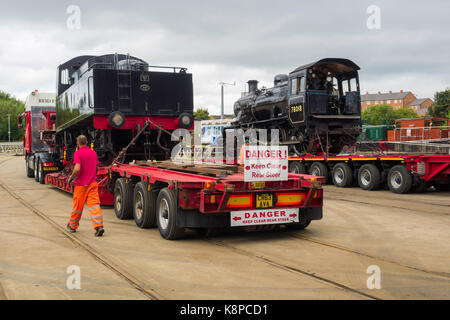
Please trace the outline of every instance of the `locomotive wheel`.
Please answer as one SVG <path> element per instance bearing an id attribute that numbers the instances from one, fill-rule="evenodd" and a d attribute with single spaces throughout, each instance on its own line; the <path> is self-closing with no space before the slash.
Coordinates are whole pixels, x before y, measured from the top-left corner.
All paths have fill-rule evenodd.
<path id="1" fill-rule="evenodd" d="M 334 166 L 332 173 L 332 176 L 333 184 L 338 187 L 345 188 L 351 186 L 352 182 L 352 171 L 350 167 L 345 163 L 339 163 Z"/>
<path id="2" fill-rule="evenodd" d="M 39 163 L 38 159 L 35 159 L 34 164 L 34 178 L 36 182 L 39 182 L 39 176 L 38 163 Z"/>
<path id="3" fill-rule="evenodd" d="M 325 180 L 329 179 L 328 178 L 328 169 L 326 165 L 320 162 L 314 162 L 311 166 L 309 171 L 311 175 L 325 177 Z"/>
<path id="4" fill-rule="evenodd" d="M 34 177 L 34 172 L 29 166 L 29 160 L 30 156 L 28 154 L 26 157 L 26 171 L 27 177 Z"/>
<path id="5" fill-rule="evenodd" d="M 299 174 L 304 174 L 306 173 L 306 169 L 304 165 L 297 161 L 294 161 L 289 164 L 289 172 Z"/>
<path id="6" fill-rule="evenodd" d="M 45 183 L 45 178 L 46 174 L 43 169 L 43 166 L 42 161 L 39 160 L 38 163 L 39 180 L 40 185 Z"/>
<path id="7" fill-rule="evenodd" d="M 375 190 L 379 188 L 381 179 L 380 176 L 380 172 L 378 168 L 374 165 L 372 164 L 365 164 L 359 169 L 358 174 L 358 183 L 361 189 L 366 190 Z"/>
<path id="8" fill-rule="evenodd" d="M 141 181 L 136 184 L 134 188 L 133 201 L 134 199 L 133 208 L 133 215 L 136 225 L 141 228 L 149 228 L 155 226 L 156 217 L 155 208 L 155 197 L 152 192 L 147 190 L 148 184 Z"/>
<path id="9" fill-rule="evenodd" d="M 185 229 L 177 227 L 176 215 L 177 207 L 177 200 L 176 195 L 174 191 L 168 188 L 163 188 L 160 192 L 157 199 L 156 215 L 157 225 L 161 235 L 164 239 L 169 240 L 174 240 L 182 237 L 184 233 Z"/>
<path id="10" fill-rule="evenodd" d="M 126 183 L 126 178 L 118 178 L 115 184 L 114 191 L 114 210 L 117 217 L 122 220 L 129 219 L 133 218 L 133 188 L 131 183 Z"/>
<path id="11" fill-rule="evenodd" d="M 401 165 L 397 165 L 392 168 L 391 169 L 388 174 L 388 185 L 390 190 L 395 193 L 403 194 L 407 193 L 411 190 L 412 184 L 412 176 L 405 166 Z"/>

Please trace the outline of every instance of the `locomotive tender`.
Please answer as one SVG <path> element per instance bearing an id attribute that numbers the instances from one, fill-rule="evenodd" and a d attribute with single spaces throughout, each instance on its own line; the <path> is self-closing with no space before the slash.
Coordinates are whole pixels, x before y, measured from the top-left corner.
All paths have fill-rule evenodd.
<path id="1" fill-rule="evenodd" d="M 60 155 L 65 154 L 65 159 L 69 160 L 76 148 L 76 137 L 81 134 L 85 134 L 97 153 L 101 162 L 108 163 L 121 151 L 144 126 L 148 119 L 151 123 L 127 155 L 133 156 L 133 159 L 149 159 L 158 160 L 167 159 L 174 143 L 169 133 L 178 128 L 190 129 L 193 124 L 193 94 L 192 75 L 186 72 L 186 68 L 170 67 L 174 72 L 150 71 L 150 68 L 170 68 L 168 67 L 153 67 L 143 60 L 132 56 L 120 54 L 110 54 L 99 56 L 78 56 L 60 65 L 57 70 L 56 133 L 56 143 Z"/>
<path id="2" fill-rule="evenodd" d="M 351 145 L 355 142 L 361 131 L 361 108 L 358 72 L 360 68 L 350 60 L 337 58 L 327 58 L 297 68 L 288 75 L 283 74 L 275 76 L 273 88 L 267 88 L 258 89 L 258 80 L 248 80 L 249 92 L 235 103 L 234 108 L 236 120 L 231 127 L 236 128 L 254 128 L 279 129 L 280 145 L 288 145 L 292 153 L 297 154 L 314 153 L 339 154 L 345 145 Z"/>

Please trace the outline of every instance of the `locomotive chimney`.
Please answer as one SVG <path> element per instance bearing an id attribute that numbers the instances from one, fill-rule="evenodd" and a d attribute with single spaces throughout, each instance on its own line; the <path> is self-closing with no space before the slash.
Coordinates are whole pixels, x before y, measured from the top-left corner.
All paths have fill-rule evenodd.
<path id="1" fill-rule="evenodd" d="M 250 94 L 255 93 L 258 89 L 258 81 L 256 80 L 250 80 L 246 83 L 248 83 L 249 92 Z"/>

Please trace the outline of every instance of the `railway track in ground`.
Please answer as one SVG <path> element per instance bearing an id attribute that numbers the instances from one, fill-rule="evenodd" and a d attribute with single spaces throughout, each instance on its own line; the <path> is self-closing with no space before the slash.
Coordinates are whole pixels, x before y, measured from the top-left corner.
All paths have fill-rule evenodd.
<path id="1" fill-rule="evenodd" d="M 282 270 L 311 278 L 315 280 L 344 291 L 352 293 L 364 298 L 374 300 L 382 300 L 381 298 L 374 295 L 368 294 L 360 290 L 352 288 L 346 285 L 325 277 L 317 275 L 316 273 L 310 272 L 300 268 L 287 265 L 268 258 L 261 255 L 256 254 L 246 250 L 241 249 L 225 243 L 223 241 L 215 240 L 212 238 L 207 238 L 206 241 L 218 246 L 224 247 L 229 249 L 236 253 L 259 260 L 260 261 Z"/>
<path id="2" fill-rule="evenodd" d="M 154 290 L 149 290 L 142 285 L 138 279 L 124 270 L 105 256 L 100 253 L 86 242 L 80 239 L 73 234 L 67 231 L 64 227 L 60 225 L 40 210 L 35 207 L 28 201 L 23 198 L 10 188 L 4 181 L 0 179 L 0 187 L 26 208 L 49 224 L 56 230 L 75 244 L 79 246 L 89 253 L 94 259 L 109 269 L 128 282 L 131 286 L 142 294 L 147 298 L 151 300 L 161 300 L 165 298 Z M 12 158 L 8 158 L 0 162 L 1 165 Z M 2 291 L 0 286 L 0 299 Z"/>

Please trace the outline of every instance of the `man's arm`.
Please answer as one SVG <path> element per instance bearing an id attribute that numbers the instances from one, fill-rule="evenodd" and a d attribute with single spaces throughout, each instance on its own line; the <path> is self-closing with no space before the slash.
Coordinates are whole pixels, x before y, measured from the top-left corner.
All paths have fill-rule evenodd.
<path id="1" fill-rule="evenodd" d="M 72 174 L 69 179 L 68 181 L 69 185 L 70 185 L 72 181 L 76 178 L 79 172 L 81 167 L 79 163 L 77 163 L 74 168 Z"/>

